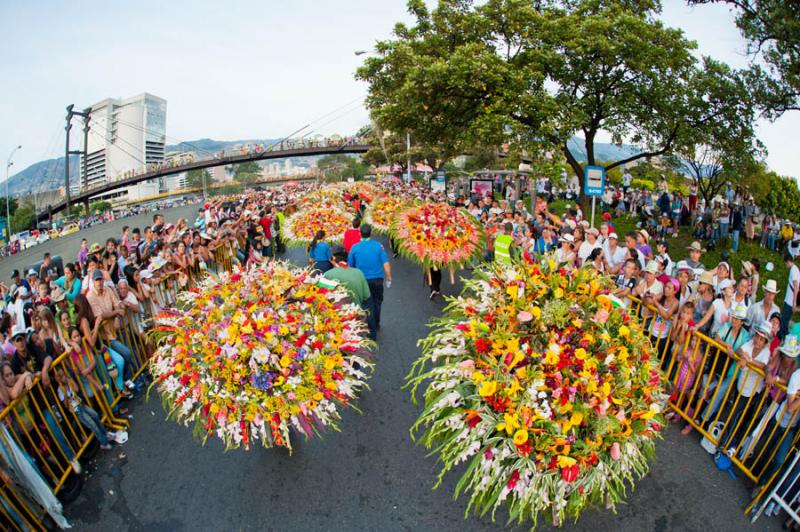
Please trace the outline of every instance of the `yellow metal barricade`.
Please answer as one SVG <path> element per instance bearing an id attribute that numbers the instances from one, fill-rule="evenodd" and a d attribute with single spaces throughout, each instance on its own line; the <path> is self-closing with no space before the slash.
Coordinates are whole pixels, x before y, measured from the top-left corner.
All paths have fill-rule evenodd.
<path id="1" fill-rule="evenodd" d="M 699 332 L 690 332 L 682 345 L 676 345 L 667 338 L 650 338 L 671 391 L 669 407 L 722 451 L 728 453 L 733 463 L 752 481 L 758 482 L 766 472 L 773 476 L 774 460 L 780 447 L 789 438 L 796 444 L 798 435 L 795 429 L 798 412 L 791 415 L 786 427 L 781 427 L 776 418 L 783 401 L 777 403 L 770 397 L 763 370 L 749 364 L 741 364 L 738 354 L 728 352 L 726 346 Z M 646 334 L 651 332 L 648 316 L 659 312 L 635 297 L 629 297 L 629 315 L 644 321 Z M 756 389 L 749 396 L 739 393 L 740 382 Z M 777 383 L 772 386 L 785 398 L 785 383 Z"/>

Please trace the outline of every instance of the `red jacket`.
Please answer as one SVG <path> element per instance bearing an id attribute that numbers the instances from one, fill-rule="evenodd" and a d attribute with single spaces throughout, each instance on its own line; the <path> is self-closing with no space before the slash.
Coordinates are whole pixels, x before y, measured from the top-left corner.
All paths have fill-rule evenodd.
<path id="1" fill-rule="evenodd" d="M 350 228 L 345 232 L 343 242 L 343 246 L 349 254 L 351 248 L 357 243 L 361 241 L 360 229 L 354 228 Z"/>

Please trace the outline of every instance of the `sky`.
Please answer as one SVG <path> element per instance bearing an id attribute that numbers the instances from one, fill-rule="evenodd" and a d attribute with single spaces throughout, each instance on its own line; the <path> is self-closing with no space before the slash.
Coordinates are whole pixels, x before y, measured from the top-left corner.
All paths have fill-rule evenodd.
<path id="1" fill-rule="evenodd" d="M 167 100 L 167 143 L 204 138 L 227 140 L 284 137 L 310 123 L 304 134 L 352 134 L 369 120 L 362 103 L 368 86 L 352 76 L 364 58 L 354 55 L 355 50 L 370 50 L 376 40 L 389 38 L 396 21 L 410 21 L 404 0 L 277 1 L 273 0 L 103 2 L 84 0 L 32 2 L 0 1 L 0 79 L 4 80 L 0 110 L 7 127 L 0 129 L 0 158 L 5 158 L 18 144 L 24 147 L 15 154 L 13 170 L 20 170 L 37 161 L 64 155 L 65 106 L 72 104 L 81 109 L 109 97 L 125 98 L 148 91 Z M 668 25 L 680 28 L 698 44 L 699 51 L 740 67 L 746 65 L 745 46 L 725 6 L 687 7 L 683 0 L 663 0 L 663 18 Z M 768 151 L 767 163 L 779 173 L 799 176 L 793 151 L 800 120 L 800 111 L 772 123 L 760 122 L 758 132 Z"/>

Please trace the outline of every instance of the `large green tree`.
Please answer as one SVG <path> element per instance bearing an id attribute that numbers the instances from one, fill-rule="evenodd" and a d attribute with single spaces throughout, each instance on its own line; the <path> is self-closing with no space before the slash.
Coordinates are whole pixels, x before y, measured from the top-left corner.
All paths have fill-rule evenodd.
<path id="1" fill-rule="evenodd" d="M 703 58 L 702 66 L 692 71 L 687 82 L 689 113 L 694 117 L 691 128 L 685 129 L 675 151 L 677 166 L 688 172 L 698 189 L 699 194 L 708 202 L 721 191 L 727 183 L 739 184 L 752 169 L 765 150 L 756 137 L 754 126 L 756 118 L 756 98 L 751 91 L 746 74 L 732 69 L 727 65 L 709 58 Z"/>
<path id="2" fill-rule="evenodd" d="M 367 165 L 357 158 L 343 154 L 332 154 L 322 157 L 317 163 L 317 167 L 325 176 L 328 181 L 340 181 L 351 177 L 357 180 L 363 179 L 367 170 Z"/>
<path id="3" fill-rule="evenodd" d="M 774 118 L 789 110 L 800 110 L 800 2 L 796 0 L 689 0 L 689 4 L 700 4 L 723 3 L 733 7 L 736 12 L 736 22 L 743 35 L 748 41 L 748 52 L 754 60 L 751 71 L 753 88 L 759 93 L 767 115 Z"/>
<path id="4" fill-rule="evenodd" d="M 431 12 L 421 0 L 410 0 L 409 9 L 416 19 L 415 26 L 396 25 L 394 39 L 376 43 L 377 56 L 368 58 L 356 75 L 370 83 L 368 103 L 376 120 L 387 129 L 410 132 L 424 143 L 446 146 L 451 153 L 466 150 L 477 144 L 509 144 L 536 154 L 555 150 L 562 154 L 575 173 L 583 178 L 582 158 L 571 150 L 568 142 L 575 134 L 583 137 L 586 164 L 595 165 L 594 143 L 600 133 L 609 133 L 616 142 L 629 141 L 641 146 L 641 153 L 606 164 L 609 169 L 640 159 L 665 154 L 675 147 L 686 124 L 686 83 L 695 61 L 691 54 L 693 46 L 679 31 L 665 27 L 656 18 L 657 2 L 637 1 L 569 0 L 534 3 L 526 0 L 489 0 L 481 4 L 466 0 L 442 0 Z"/>
<path id="5" fill-rule="evenodd" d="M 242 183 L 251 183 L 257 181 L 261 176 L 262 169 L 260 165 L 253 161 L 246 162 L 236 165 L 234 171 L 234 179 Z"/>
<path id="6" fill-rule="evenodd" d="M 189 188 L 201 188 L 205 186 L 209 186 L 212 184 L 213 180 L 210 173 L 205 169 L 195 169 L 187 172 L 186 185 Z"/>

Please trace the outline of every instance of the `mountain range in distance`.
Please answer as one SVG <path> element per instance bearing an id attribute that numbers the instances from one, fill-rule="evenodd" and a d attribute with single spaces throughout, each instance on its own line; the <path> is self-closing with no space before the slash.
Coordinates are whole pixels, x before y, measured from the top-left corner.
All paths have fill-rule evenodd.
<path id="1" fill-rule="evenodd" d="M 64 186 L 64 157 L 60 157 L 37 162 L 20 171 L 9 178 L 9 195 L 14 196 L 22 196 L 54 190 Z M 267 147 L 280 139 L 259 139 L 224 141 L 204 138 L 166 146 L 166 153 L 194 152 L 203 158 L 217 152 L 234 148 L 247 144 L 261 144 Z M 595 143 L 595 156 L 597 161 L 612 161 L 626 158 L 641 152 L 637 147 L 625 144 L 619 145 L 608 143 Z M 577 157 L 580 162 L 586 161 L 586 157 L 583 140 L 577 137 L 573 137 L 569 144 L 572 151 Z M 78 156 L 70 156 L 70 180 L 73 186 L 77 185 L 80 173 Z"/>

